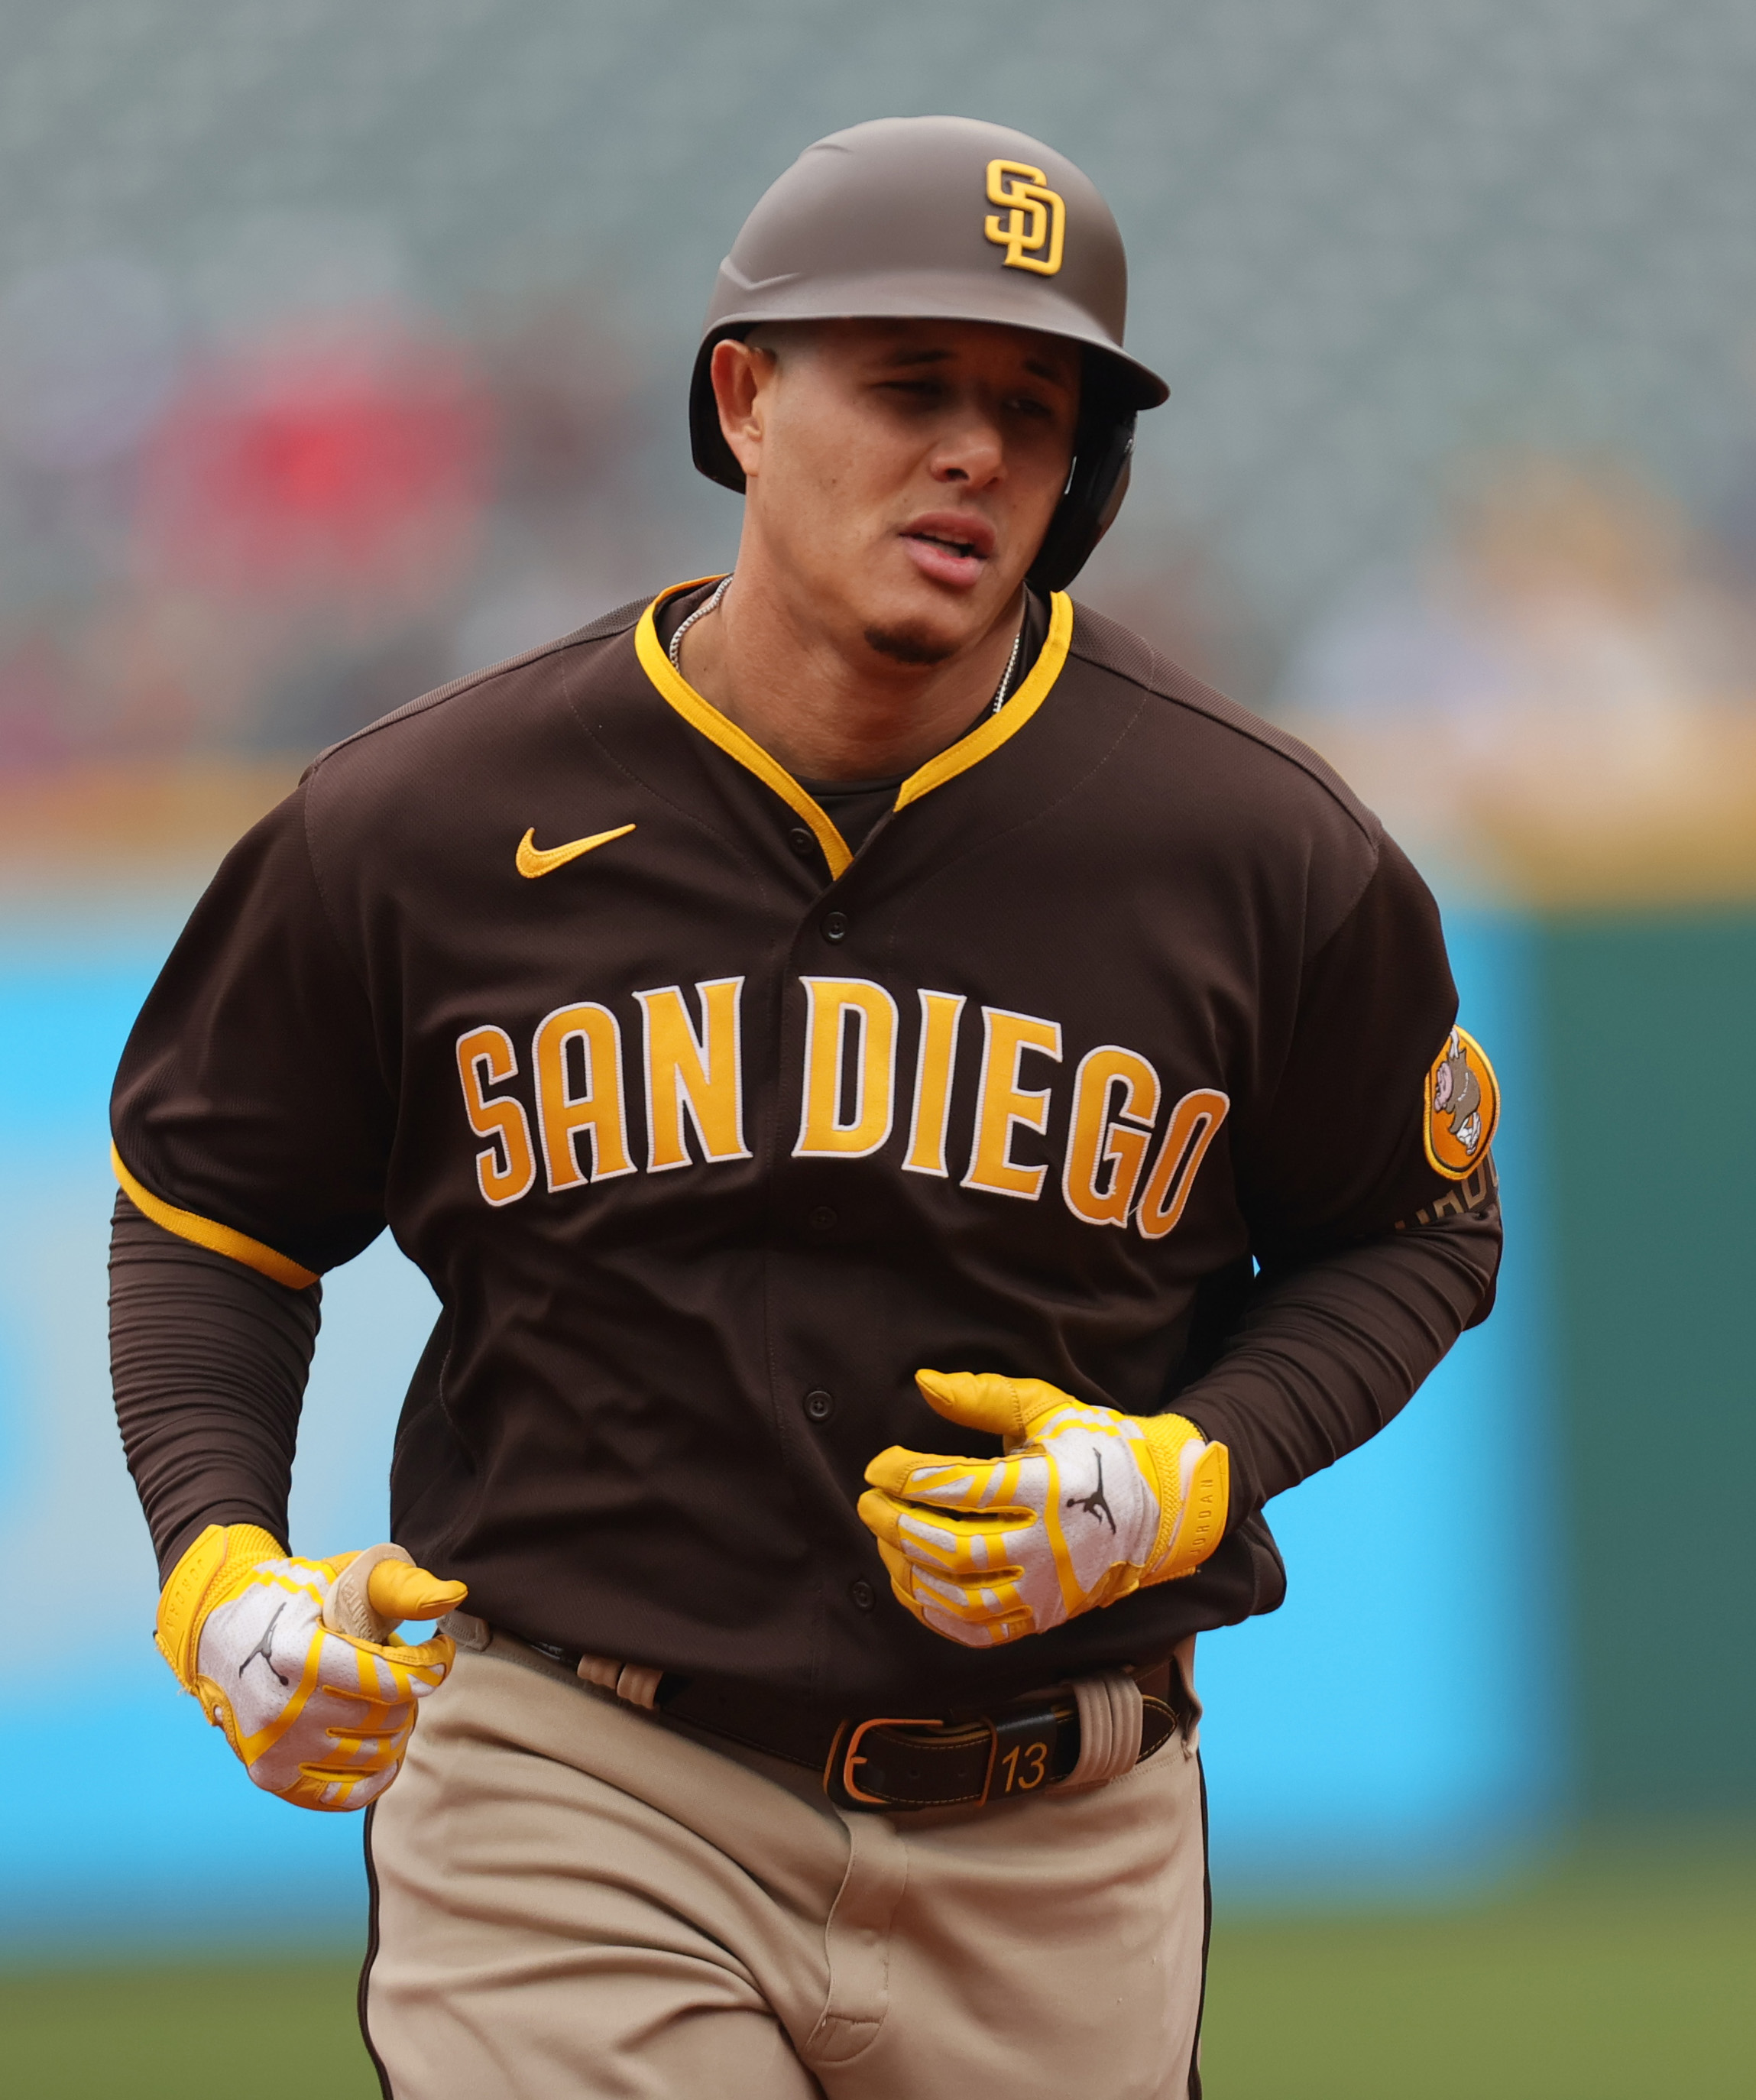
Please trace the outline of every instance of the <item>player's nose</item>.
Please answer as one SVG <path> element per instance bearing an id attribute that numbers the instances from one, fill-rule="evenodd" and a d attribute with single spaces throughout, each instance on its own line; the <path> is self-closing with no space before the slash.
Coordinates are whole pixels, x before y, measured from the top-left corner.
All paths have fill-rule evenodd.
<path id="1" fill-rule="evenodd" d="M 936 480 L 980 489 L 999 479 L 1004 470 L 1004 442 L 996 419 L 974 403 L 962 404 L 939 434 L 932 457 L 931 470 Z"/>

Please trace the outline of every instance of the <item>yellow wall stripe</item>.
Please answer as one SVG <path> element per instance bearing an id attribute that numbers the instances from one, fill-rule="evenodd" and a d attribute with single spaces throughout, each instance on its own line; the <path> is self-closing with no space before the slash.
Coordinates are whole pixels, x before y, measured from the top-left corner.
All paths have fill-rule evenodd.
<path id="1" fill-rule="evenodd" d="M 998 714 L 987 717 L 976 729 L 933 757 L 903 783 L 893 806 L 899 810 L 987 757 L 1028 721 L 1047 696 L 1062 669 L 1069 651 L 1073 626 L 1073 607 L 1066 593 L 1052 594 L 1050 624 L 1045 642 L 1029 675 Z"/>
<path id="2" fill-rule="evenodd" d="M 110 1162 L 119 1185 L 138 1207 L 157 1224 L 187 1241 L 230 1258 L 291 1289 L 304 1289 L 320 1281 L 319 1275 L 243 1233 L 165 1202 L 144 1188 L 127 1168 L 113 1142 Z"/>
<path id="3" fill-rule="evenodd" d="M 768 785 L 808 824 L 824 854 L 832 878 L 839 878 L 850 863 L 853 856 L 832 821 L 801 785 L 763 748 L 690 686 L 673 667 L 656 633 L 655 610 L 672 597 L 717 579 L 704 578 L 678 585 L 660 594 L 643 613 L 636 631 L 636 648 L 642 666 L 660 693 L 690 725 Z"/>

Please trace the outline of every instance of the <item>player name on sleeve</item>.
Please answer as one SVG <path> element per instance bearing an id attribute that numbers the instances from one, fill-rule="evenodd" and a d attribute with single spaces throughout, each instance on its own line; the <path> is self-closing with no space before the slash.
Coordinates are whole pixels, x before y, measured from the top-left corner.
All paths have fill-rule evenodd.
<path id="1" fill-rule="evenodd" d="M 896 1171 L 943 1178 L 982 1194 L 1035 1202 L 1054 1186 L 1075 1219 L 1160 1239 L 1173 1230 L 1231 1104 L 1224 1091 L 1199 1086 L 1173 1099 L 1149 1059 L 1120 1044 L 1097 1045 L 1070 1066 L 1060 1022 L 991 1005 L 970 1010 L 964 995 L 922 988 L 910 1013 L 887 987 L 857 977 L 801 977 L 805 1017 L 799 1060 L 795 1158 L 850 1159 L 891 1154 Z M 747 1160 L 742 977 L 634 991 L 627 1027 L 609 1005 L 586 1000 L 556 1008 L 537 1023 L 526 1047 L 497 1023 L 472 1025 L 457 1039 L 457 1064 L 479 1193 L 491 1207 L 516 1203 L 540 1184 L 554 1194 L 626 1176 Z M 960 1071 L 974 1067 L 973 1111 L 954 1117 L 954 1092 Z M 1046 1154 L 1051 1126 L 1066 1132 L 1058 1165 Z"/>

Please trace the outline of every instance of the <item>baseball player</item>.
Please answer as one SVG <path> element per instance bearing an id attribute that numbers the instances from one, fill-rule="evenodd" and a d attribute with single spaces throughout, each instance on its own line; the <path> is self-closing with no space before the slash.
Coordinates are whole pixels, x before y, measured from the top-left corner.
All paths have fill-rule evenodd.
<path id="1" fill-rule="evenodd" d="M 1196 2093 L 1207 1909 L 1194 1639 L 1277 1604 L 1285 1585 L 1264 1504 L 1379 1430 L 1490 1300 L 1498 1251 L 1493 1071 L 1458 1019 L 1436 909 L 1408 861 L 1321 761 L 1065 594 L 1122 499 L 1136 416 L 1167 388 L 1123 349 L 1123 249 L 1093 185 L 1051 148 L 986 123 L 930 117 L 866 123 L 811 147 L 755 207 L 717 278 L 690 397 L 696 464 L 745 499 L 738 562 L 417 700 L 329 751 L 224 862 L 142 1010 L 115 1091 L 114 1360 L 121 1424 L 165 1573 L 157 1642 L 258 1785 L 309 1809 L 364 1807 L 374 1912 L 362 2016 L 387 2092 L 406 2100 L 645 2094 L 656 2100 L 946 2100 L 973 2092 L 1145 2100 Z M 286 1488 L 323 1276 L 390 1228 L 443 1308 L 410 1387 L 392 1461 L 391 1544 L 320 1560 L 289 1552 Z M 402 1646 L 397 1623 L 445 1615 L 433 1638 Z"/>

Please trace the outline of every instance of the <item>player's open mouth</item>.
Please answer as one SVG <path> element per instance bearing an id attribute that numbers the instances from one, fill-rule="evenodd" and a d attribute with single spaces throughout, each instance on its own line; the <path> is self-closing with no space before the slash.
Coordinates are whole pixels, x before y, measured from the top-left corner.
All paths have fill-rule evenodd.
<path id="1" fill-rule="evenodd" d="M 902 534 L 902 543 L 921 572 L 933 580 L 965 589 L 977 582 L 994 551 L 996 535 L 984 519 L 953 516 L 926 517 L 913 522 Z"/>

